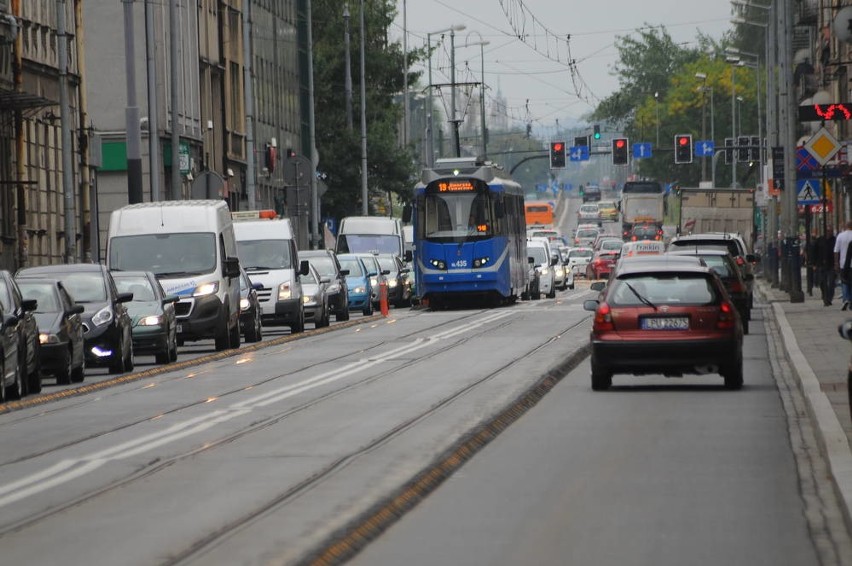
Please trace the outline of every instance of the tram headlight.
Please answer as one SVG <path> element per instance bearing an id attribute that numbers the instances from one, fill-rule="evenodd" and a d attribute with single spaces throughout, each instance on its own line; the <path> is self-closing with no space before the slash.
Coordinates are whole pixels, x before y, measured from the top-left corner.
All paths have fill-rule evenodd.
<path id="1" fill-rule="evenodd" d="M 485 266 L 489 264 L 490 258 L 488 257 L 480 257 L 482 258 L 478 258 L 474 259 L 473 264 L 474 268 L 480 268 Z"/>
<path id="2" fill-rule="evenodd" d="M 437 269 L 442 270 L 446 270 L 446 265 L 445 261 L 438 259 L 430 259 L 430 264 Z"/>

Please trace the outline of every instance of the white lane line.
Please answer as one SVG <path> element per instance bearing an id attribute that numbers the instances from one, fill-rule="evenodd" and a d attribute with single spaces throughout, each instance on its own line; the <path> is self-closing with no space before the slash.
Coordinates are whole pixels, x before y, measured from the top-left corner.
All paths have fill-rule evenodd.
<path id="1" fill-rule="evenodd" d="M 478 320 L 438 333 L 426 338 L 417 338 L 412 343 L 396 348 L 376 357 L 351 363 L 339 369 L 330 371 L 232 404 L 225 409 L 218 409 L 206 414 L 181 421 L 161 430 L 76 458 L 65 459 L 46 469 L 13 482 L 0 485 L 0 508 L 69 482 L 94 471 L 111 461 L 126 459 L 199 433 L 248 413 L 257 408 L 264 407 L 344 378 L 382 363 L 396 359 L 433 344 L 437 341 L 444 340 L 510 316 L 513 312 L 500 312 L 488 315 Z"/>

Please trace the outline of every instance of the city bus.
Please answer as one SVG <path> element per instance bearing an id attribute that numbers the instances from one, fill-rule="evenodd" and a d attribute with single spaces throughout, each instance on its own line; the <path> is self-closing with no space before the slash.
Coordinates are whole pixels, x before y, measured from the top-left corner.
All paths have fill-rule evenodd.
<path id="1" fill-rule="evenodd" d="M 542 201 L 534 201 L 525 204 L 525 222 L 528 227 L 539 226 L 552 226 L 554 222 L 554 207 L 550 202 Z"/>

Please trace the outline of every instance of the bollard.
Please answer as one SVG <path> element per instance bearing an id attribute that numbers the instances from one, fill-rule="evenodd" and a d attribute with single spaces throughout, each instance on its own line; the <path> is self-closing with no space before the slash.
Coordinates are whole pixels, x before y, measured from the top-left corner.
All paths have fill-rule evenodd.
<path id="1" fill-rule="evenodd" d="M 383 280 L 379 285 L 379 296 L 380 310 L 383 317 L 389 317 L 388 290 L 387 282 Z"/>

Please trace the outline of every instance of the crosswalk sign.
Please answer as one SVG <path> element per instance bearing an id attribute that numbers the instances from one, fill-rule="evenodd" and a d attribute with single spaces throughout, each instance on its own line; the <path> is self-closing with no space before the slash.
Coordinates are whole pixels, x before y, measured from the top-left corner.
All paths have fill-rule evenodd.
<path id="1" fill-rule="evenodd" d="M 821 184 L 820 179 L 814 178 L 809 178 L 807 179 L 801 179 L 797 181 L 797 203 L 800 205 L 806 205 L 819 204 L 821 201 Z"/>

